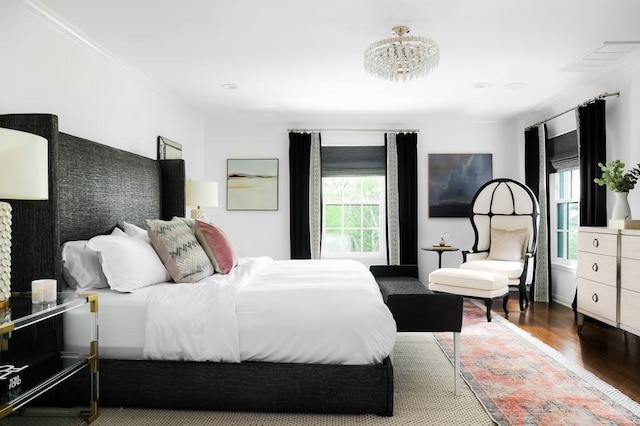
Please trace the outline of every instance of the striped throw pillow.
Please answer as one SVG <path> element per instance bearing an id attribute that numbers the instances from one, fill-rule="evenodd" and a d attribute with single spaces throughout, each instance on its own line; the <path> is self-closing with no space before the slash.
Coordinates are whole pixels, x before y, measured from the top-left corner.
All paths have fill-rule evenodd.
<path id="1" fill-rule="evenodd" d="M 214 268 L 202 247 L 197 240 L 194 234 L 187 224 L 175 216 L 171 221 L 155 220 L 147 220 L 147 229 L 153 246 L 174 281 L 180 283 L 196 282 L 214 273 Z"/>

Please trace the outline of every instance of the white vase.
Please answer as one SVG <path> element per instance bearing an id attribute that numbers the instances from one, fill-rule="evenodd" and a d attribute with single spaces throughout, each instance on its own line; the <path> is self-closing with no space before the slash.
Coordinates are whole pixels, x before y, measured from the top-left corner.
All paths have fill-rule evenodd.
<path id="1" fill-rule="evenodd" d="M 614 192 L 616 199 L 613 209 L 611 220 L 632 220 L 631 213 L 627 197 L 628 197 L 628 192 Z"/>

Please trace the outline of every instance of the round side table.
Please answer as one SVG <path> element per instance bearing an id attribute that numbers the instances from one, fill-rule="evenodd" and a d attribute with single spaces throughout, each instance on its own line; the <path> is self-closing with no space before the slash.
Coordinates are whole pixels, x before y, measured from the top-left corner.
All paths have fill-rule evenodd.
<path id="1" fill-rule="evenodd" d="M 450 252 L 457 251 L 460 249 L 459 248 L 448 246 L 433 246 L 431 247 L 426 247 L 422 248 L 422 250 L 427 251 L 437 252 L 438 254 L 438 267 L 439 269 L 443 266 L 441 266 L 442 262 L 442 254 L 445 252 Z"/>

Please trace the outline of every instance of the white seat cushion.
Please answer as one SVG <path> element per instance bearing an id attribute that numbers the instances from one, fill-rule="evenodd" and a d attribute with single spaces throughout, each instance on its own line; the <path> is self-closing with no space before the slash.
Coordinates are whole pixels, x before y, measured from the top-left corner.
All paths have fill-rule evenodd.
<path id="1" fill-rule="evenodd" d="M 487 299 L 491 299 L 504 296 L 508 293 L 508 286 L 493 290 L 483 290 L 471 288 L 454 286 L 435 283 L 429 283 L 429 288 L 431 291 L 459 295 L 469 297 L 474 297 Z"/>
<path id="2" fill-rule="evenodd" d="M 507 277 L 502 274 L 491 272 L 469 270 L 454 268 L 442 268 L 429 273 L 429 283 L 440 284 L 449 286 L 476 289 L 489 291 L 507 288 Z"/>
<path id="3" fill-rule="evenodd" d="M 504 275 L 511 280 L 518 280 L 522 274 L 524 266 L 524 263 L 519 261 L 508 261 L 492 260 L 486 259 L 488 260 L 471 260 L 460 265 L 460 269 L 467 270 L 493 272 Z"/>

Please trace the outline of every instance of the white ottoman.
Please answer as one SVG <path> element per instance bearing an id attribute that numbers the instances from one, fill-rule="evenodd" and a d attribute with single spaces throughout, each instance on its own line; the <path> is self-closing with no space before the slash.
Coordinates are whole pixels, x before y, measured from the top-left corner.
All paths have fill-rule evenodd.
<path id="1" fill-rule="evenodd" d="M 508 314 L 507 304 L 509 297 L 508 277 L 504 275 L 492 272 L 461 269 L 455 268 L 442 268 L 434 271 L 429 274 L 429 289 L 435 292 L 440 292 L 461 295 L 465 297 L 479 298 L 483 299 L 487 310 L 486 315 L 488 321 L 491 321 L 491 309 L 494 299 L 503 298 L 503 308 L 506 317 Z"/>

